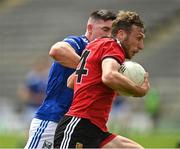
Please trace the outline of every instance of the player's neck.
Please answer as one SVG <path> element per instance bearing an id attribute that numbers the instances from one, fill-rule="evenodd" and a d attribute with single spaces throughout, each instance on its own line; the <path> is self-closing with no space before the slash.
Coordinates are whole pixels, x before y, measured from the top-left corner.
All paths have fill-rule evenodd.
<path id="1" fill-rule="evenodd" d="M 88 40 L 91 41 L 92 41 L 90 34 L 86 31 L 85 35 Z"/>

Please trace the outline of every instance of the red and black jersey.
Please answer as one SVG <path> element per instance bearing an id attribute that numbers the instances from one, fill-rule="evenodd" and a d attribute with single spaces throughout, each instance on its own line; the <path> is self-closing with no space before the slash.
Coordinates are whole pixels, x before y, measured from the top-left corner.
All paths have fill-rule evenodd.
<path id="1" fill-rule="evenodd" d="M 125 59 L 125 55 L 124 51 L 121 47 L 114 39 L 110 38 L 99 38 L 88 44 L 81 57 L 81 60 L 76 70 L 76 76 L 74 86 L 74 96 L 72 104 L 67 114 L 67 115 L 80 117 L 89 119 L 91 122 L 100 128 L 104 131 L 107 131 L 106 123 L 110 112 L 113 99 L 114 99 L 115 93 L 114 91 L 103 83 L 101 78 L 102 74 L 102 60 L 108 57 L 111 57 L 115 59 L 120 63 L 123 63 Z"/>

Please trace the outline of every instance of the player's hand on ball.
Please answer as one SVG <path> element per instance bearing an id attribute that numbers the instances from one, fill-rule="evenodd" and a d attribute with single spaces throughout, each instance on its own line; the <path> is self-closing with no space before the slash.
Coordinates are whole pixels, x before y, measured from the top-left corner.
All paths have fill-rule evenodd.
<path id="1" fill-rule="evenodd" d="M 141 97 L 145 96 L 150 88 L 150 84 L 148 78 L 149 80 L 149 76 L 147 72 L 146 72 L 144 76 L 144 81 L 142 85 L 141 86 L 137 86 L 138 90 L 138 94 L 133 96 L 137 97 Z"/>

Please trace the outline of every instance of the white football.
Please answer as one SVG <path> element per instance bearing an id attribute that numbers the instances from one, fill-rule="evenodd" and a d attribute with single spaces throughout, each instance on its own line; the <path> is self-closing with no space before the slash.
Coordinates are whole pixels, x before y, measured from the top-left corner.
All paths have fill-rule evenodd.
<path id="1" fill-rule="evenodd" d="M 144 76 L 146 72 L 145 70 L 139 63 L 131 61 L 125 61 L 121 66 L 119 72 L 121 73 L 132 81 L 138 85 L 142 85 L 144 81 Z M 128 94 L 120 92 L 119 93 L 119 94 L 128 95 Z"/>

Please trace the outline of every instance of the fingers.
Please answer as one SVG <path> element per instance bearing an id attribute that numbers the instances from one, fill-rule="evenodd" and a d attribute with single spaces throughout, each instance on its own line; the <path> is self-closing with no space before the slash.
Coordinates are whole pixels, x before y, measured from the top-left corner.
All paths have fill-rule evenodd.
<path id="1" fill-rule="evenodd" d="M 147 71 L 144 76 L 145 80 L 147 78 L 149 78 L 149 73 Z"/>

